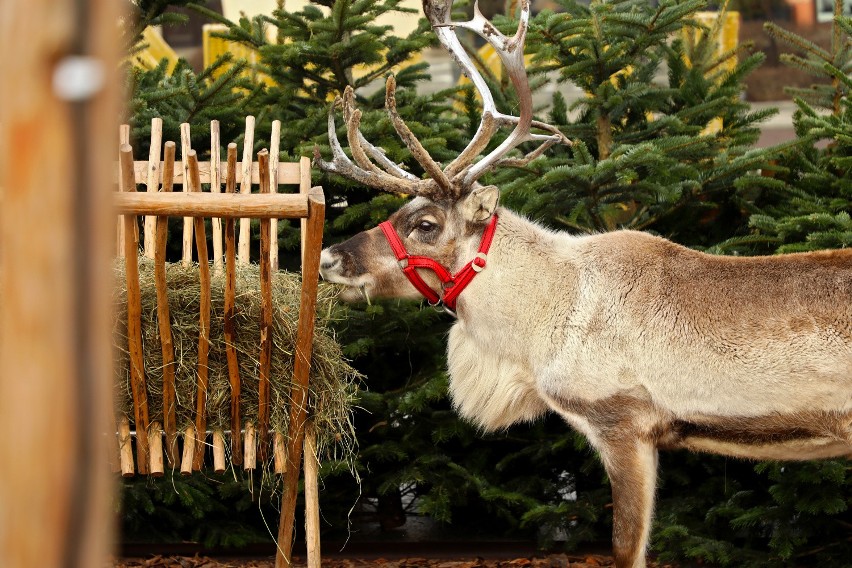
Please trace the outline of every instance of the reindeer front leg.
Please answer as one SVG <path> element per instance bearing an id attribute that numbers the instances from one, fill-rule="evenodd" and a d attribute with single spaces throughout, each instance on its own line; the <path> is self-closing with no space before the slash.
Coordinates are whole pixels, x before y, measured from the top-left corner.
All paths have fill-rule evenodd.
<path id="1" fill-rule="evenodd" d="M 623 432 L 618 439 L 612 438 L 600 445 L 599 450 L 611 483 L 613 503 L 613 547 L 616 568 L 643 568 L 647 565 L 645 556 L 649 538 L 654 506 L 658 453 L 655 445 L 636 436 L 631 436 L 629 432 Z"/>

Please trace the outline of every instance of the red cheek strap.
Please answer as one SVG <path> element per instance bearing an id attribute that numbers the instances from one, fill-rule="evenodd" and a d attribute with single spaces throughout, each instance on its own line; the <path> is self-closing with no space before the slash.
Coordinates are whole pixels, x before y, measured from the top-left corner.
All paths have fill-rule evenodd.
<path id="1" fill-rule="evenodd" d="M 393 251 L 402 271 L 411 283 L 427 300 L 433 306 L 442 305 L 455 312 L 457 298 L 474 277 L 485 268 L 487 261 L 487 254 L 492 242 L 498 219 L 497 215 L 493 214 L 485 230 L 476 256 L 454 275 L 445 267 L 433 259 L 423 256 L 409 255 L 397 233 L 389 221 L 384 221 L 378 225 L 381 229 Z M 443 286 L 440 294 L 431 289 L 422 278 L 417 269 L 433 270 Z"/>

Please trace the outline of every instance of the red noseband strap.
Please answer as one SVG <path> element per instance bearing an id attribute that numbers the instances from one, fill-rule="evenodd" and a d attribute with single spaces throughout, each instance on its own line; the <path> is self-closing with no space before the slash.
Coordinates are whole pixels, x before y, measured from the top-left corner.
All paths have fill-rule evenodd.
<path id="1" fill-rule="evenodd" d="M 394 253 L 403 272 L 412 284 L 427 300 L 432 305 L 443 305 L 455 312 L 457 298 L 478 272 L 482 271 L 486 264 L 488 251 L 492 242 L 498 219 L 497 215 L 493 214 L 485 230 L 476 256 L 453 276 L 446 267 L 429 257 L 409 255 L 392 225 L 388 220 L 379 225 Z M 430 288 L 418 273 L 418 268 L 432 270 L 442 283 L 442 294 L 440 295 Z"/>

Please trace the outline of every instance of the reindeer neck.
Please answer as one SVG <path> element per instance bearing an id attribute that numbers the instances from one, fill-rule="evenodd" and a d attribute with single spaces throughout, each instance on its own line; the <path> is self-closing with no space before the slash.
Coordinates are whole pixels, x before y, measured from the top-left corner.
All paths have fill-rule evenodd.
<path id="1" fill-rule="evenodd" d="M 566 253 L 575 237 L 550 231 L 505 208 L 498 208 L 499 221 L 489 253 L 487 265 L 459 298 L 457 315 L 461 321 L 487 320 L 490 324 L 499 325 L 501 321 L 517 323 L 529 319 L 528 315 L 547 307 L 541 294 L 565 293 L 561 281 L 570 288 L 575 272 Z M 476 251 L 480 237 L 476 235 L 469 240 L 459 259 L 470 258 Z"/>

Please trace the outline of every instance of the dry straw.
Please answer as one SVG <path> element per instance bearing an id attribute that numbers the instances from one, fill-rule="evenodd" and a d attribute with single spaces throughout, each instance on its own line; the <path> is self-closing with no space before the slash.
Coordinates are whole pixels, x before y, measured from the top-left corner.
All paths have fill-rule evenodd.
<path id="1" fill-rule="evenodd" d="M 352 462 L 356 444 L 351 413 L 351 405 L 361 377 L 347 362 L 329 326 L 337 293 L 331 286 L 320 285 L 317 294 L 317 323 L 313 344 L 308 413 L 318 433 L 318 455 Z M 198 266 L 169 263 L 166 271 L 175 359 L 176 416 L 179 432 L 193 423 L 195 415 L 199 306 L 200 291 Z M 273 349 L 271 379 L 271 429 L 286 436 L 288 431 L 289 401 L 301 286 L 299 275 L 281 271 L 273 274 Z M 242 420 L 257 423 L 261 301 L 258 266 L 237 266 L 236 282 L 236 348 L 240 363 Z M 209 430 L 226 430 L 230 428 L 231 391 L 228 374 L 224 333 L 224 274 L 211 279 L 212 305 L 209 362 L 209 386 L 206 407 Z M 139 263 L 142 309 L 142 334 L 150 420 L 163 422 L 163 364 L 158 331 L 154 262 L 140 256 Z M 114 344 L 116 356 L 114 389 L 117 415 L 133 417 L 133 409 L 128 370 L 126 290 L 123 261 L 118 260 L 114 267 L 116 284 Z"/>

